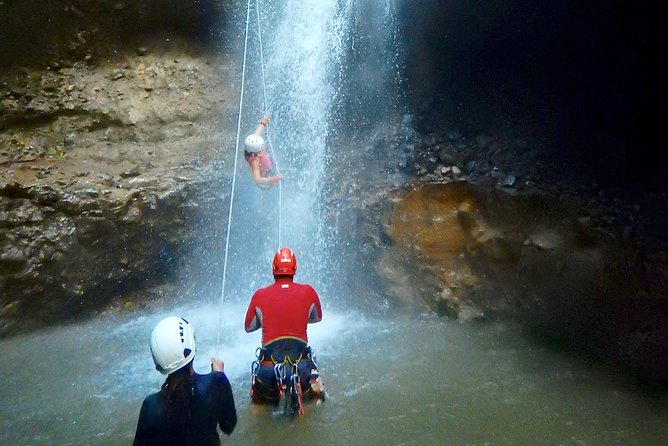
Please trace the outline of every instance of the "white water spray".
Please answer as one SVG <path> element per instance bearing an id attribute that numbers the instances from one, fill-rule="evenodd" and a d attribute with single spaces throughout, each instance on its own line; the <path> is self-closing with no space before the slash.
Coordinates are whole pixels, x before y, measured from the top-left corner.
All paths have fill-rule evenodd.
<path id="1" fill-rule="evenodd" d="M 249 62 L 246 74 L 246 95 L 242 114 L 246 133 L 253 130 L 264 107 L 265 94 L 271 117 L 269 130 L 274 154 L 284 178 L 280 198 L 277 190 L 259 191 L 255 188 L 242 186 L 239 211 L 232 216 L 236 221 L 230 235 L 234 252 L 231 278 L 241 274 L 256 286 L 269 279 L 267 267 L 269 259 L 277 247 L 276 226 L 281 222 L 280 244 L 292 248 L 297 254 L 300 266 L 297 280 L 310 282 L 319 290 L 323 290 L 327 278 L 332 276 L 330 252 L 335 237 L 334 230 L 326 225 L 325 215 L 334 210 L 325 208 L 323 194 L 329 163 L 340 158 L 341 153 L 333 153 L 333 147 L 343 147 L 332 142 L 356 131 L 357 122 L 341 120 L 341 100 L 346 94 L 349 73 L 367 69 L 355 67 L 366 63 L 354 47 L 355 35 L 373 28 L 373 68 L 366 71 L 370 76 L 388 77 L 384 65 L 393 65 L 393 59 L 385 56 L 385 46 L 394 44 L 395 30 L 391 0 L 369 5 L 350 0 L 274 0 L 264 1 L 258 0 L 259 14 L 251 19 L 248 49 Z M 374 79 L 357 88 L 372 90 L 371 98 L 357 113 L 367 115 L 378 113 L 380 101 L 392 103 L 397 94 L 393 91 L 378 93 L 388 83 L 382 79 Z M 238 28 L 245 24 L 245 9 L 236 13 Z M 246 295 L 253 290 L 237 290 L 237 295 Z M 359 149 L 347 145 L 342 150 L 355 150 Z"/>

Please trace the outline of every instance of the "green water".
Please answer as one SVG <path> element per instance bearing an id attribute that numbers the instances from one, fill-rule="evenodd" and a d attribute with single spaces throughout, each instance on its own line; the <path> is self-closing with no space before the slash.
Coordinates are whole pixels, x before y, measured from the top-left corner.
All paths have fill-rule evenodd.
<path id="1" fill-rule="evenodd" d="M 312 326 L 309 340 L 316 351 L 330 399 L 321 405 L 307 405 L 305 417 L 290 418 L 266 408 L 249 407 L 249 369 L 260 335 L 242 332 L 243 305 L 225 305 L 219 353 L 232 380 L 239 420 L 235 433 L 222 439 L 225 445 L 313 444 L 325 445 L 470 445 L 657 445 L 668 444 L 668 398 L 635 388 L 597 365 L 537 346 L 513 329 L 499 324 L 469 325 L 418 315 L 396 315 L 384 321 L 326 309 L 323 322 Z M 31 445 L 131 444 L 142 398 L 160 387 L 163 378 L 152 367 L 147 340 L 153 324 L 166 314 L 130 318 L 110 316 L 0 342 L 2 385 L 0 389 L 0 444 Z M 217 307 L 182 307 L 169 313 L 186 315 L 196 327 L 198 344 L 197 371 L 206 372 L 208 356 L 215 351 Z"/>

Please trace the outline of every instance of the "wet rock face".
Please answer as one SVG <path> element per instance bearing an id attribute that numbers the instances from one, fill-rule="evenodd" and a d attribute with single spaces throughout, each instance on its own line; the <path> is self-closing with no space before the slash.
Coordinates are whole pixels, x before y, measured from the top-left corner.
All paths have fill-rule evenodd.
<path id="1" fill-rule="evenodd" d="M 209 40 L 222 24 L 222 2 L 175 3 L 156 0 L 132 2 L 83 0 L 72 2 L 0 2 L 0 66 L 4 66 L 0 76 L 0 337 L 13 334 L 103 309 L 119 290 L 129 290 L 187 275 L 194 285 L 200 277 L 210 277 L 218 271 L 217 265 L 203 262 L 203 257 L 218 248 L 215 227 L 207 223 L 224 202 L 222 167 L 233 153 L 220 147 L 233 147 L 232 111 L 227 91 L 229 66 L 217 43 Z"/>
<path id="2" fill-rule="evenodd" d="M 414 294 L 418 302 L 440 313 L 459 318 L 468 318 L 472 314 L 462 310 L 473 305 L 461 303 L 473 287 L 479 286 L 479 281 L 462 258 L 466 243 L 466 232 L 459 220 L 459 209 L 465 209 L 470 212 L 475 205 L 473 194 L 462 184 L 455 184 L 446 188 L 436 185 L 413 188 L 403 197 L 395 198 L 396 202 L 388 218 L 385 229 L 393 242 L 392 249 L 397 257 L 406 259 L 405 267 L 411 270 L 416 268 L 413 259 L 417 260 L 422 271 L 417 276 L 423 292 Z M 482 310 L 477 310 L 478 315 L 482 317 Z M 432 285 L 425 288 L 424 284 Z"/>
<path id="3" fill-rule="evenodd" d="M 116 184 L 103 186 L 97 181 L 90 182 L 85 189 L 65 190 L 42 184 L 21 184 L 14 181 L 0 183 L 0 288 L 2 295 L 0 335 L 7 335 L 47 323 L 69 318 L 105 304 L 114 291 L 147 282 L 164 281 L 178 268 L 184 267 L 182 259 L 189 257 L 193 239 L 197 237 L 198 222 L 205 218 L 199 213 L 211 207 L 212 201 L 202 197 L 213 197 L 205 182 L 192 173 L 178 182 L 171 178 L 145 177 L 141 188 L 134 188 L 131 181 L 120 179 Z M 198 196 L 199 206 L 189 195 Z"/>
<path id="4" fill-rule="evenodd" d="M 394 205 L 386 211 L 384 230 L 392 241 L 378 258 L 376 270 L 386 278 L 388 293 L 460 320 L 510 318 L 517 320 L 544 336 L 558 337 L 599 357 L 610 359 L 632 369 L 645 379 L 665 382 L 668 378 L 668 366 L 663 359 L 668 351 L 668 340 L 662 320 L 668 313 L 668 270 L 665 258 L 638 250 L 629 244 L 620 244 L 608 235 L 592 228 L 581 216 L 587 213 L 575 203 L 553 201 L 549 196 L 535 192 L 509 194 L 502 189 L 477 188 L 465 183 L 425 184 L 393 197 Z M 401 259 L 396 270 L 385 267 L 388 258 Z M 404 291 L 395 285 L 403 281 Z"/>
<path id="5" fill-rule="evenodd" d="M 74 61 L 101 64 L 122 54 L 144 54 L 157 45 L 163 48 L 170 46 L 170 39 L 180 36 L 212 46 L 219 45 L 220 31 L 225 18 L 226 1 L 202 0 L 195 2 L 175 2 L 167 0 L 87 0 L 53 1 L 27 0 L 20 2 L 0 2 L 0 27 L 2 38 L 0 42 L 0 67 L 48 65 L 57 69 L 68 66 Z M 55 79 L 45 85 L 45 89 L 55 91 Z"/>

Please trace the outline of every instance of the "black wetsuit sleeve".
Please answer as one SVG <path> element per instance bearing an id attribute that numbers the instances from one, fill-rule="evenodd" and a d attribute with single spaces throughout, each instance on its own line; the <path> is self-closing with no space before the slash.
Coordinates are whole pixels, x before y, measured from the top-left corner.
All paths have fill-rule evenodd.
<path id="1" fill-rule="evenodd" d="M 221 372 L 213 372 L 217 375 L 217 386 L 218 398 L 216 398 L 217 404 L 218 423 L 223 433 L 228 435 L 231 434 L 235 427 L 237 422 L 237 417 L 232 389 L 229 381 L 226 375 Z"/>
<path id="2" fill-rule="evenodd" d="M 152 410 L 151 395 L 144 400 L 144 401 L 141 407 L 139 418 L 138 420 L 136 434 L 133 442 L 133 446 L 142 446 L 155 444 L 155 439 L 153 426 L 155 423 L 154 416 L 150 416 L 152 412 L 155 416 L 155 410 Z"/>

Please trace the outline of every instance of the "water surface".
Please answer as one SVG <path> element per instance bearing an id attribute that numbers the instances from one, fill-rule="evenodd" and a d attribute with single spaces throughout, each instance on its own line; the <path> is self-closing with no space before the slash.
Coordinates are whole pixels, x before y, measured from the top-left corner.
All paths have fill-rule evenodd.
<path id="1" fill-rule="evenodd" d="M 413 445 L 464 444 L 568 444 L 579 445 L 624 444 L 652 445 L 665 444 L 668 437 L 668 402 L 665 397 L 648 395 L 612 377 L 597 365 L 534 345 L 512 328 L 500 324 L 466 325 L 427 316 L 399 314 L 387 319 L 366 318 L 354 312 L 342 312 L 325 307 L 324 321 L 311 326 L 310 341 L 316 352 L 330 398 L 324 403 L 307 405 L 305 417 L 289 418 L 267 407 L 251 407 L 249 403 L 250 364 L 259 341 L 259 333 L 246 334 L 241 327 L 245 306 L 225 303 L 220 351 L 233 386 L 240 421 L 234 433 L 223 441 L 229 445 L 258 445 L 279 443 L 338 445 L 363 444 Z M 142 399 L 159 388 L 164 377 L 153 369 L 148 344 L 150 329 L 164 314 L 134 317 L 108 316 L 0 342 L 1 370 L 4 382 L 0 390 L 2 444 L 114 445 L 131 444 Z M 207 372 L 209 355 L 215 352 L 217 305 L 178 308 L 169 313 L 187 316 L 196 328 L 198 352 L 194 368 L 201 373 Z"/>

